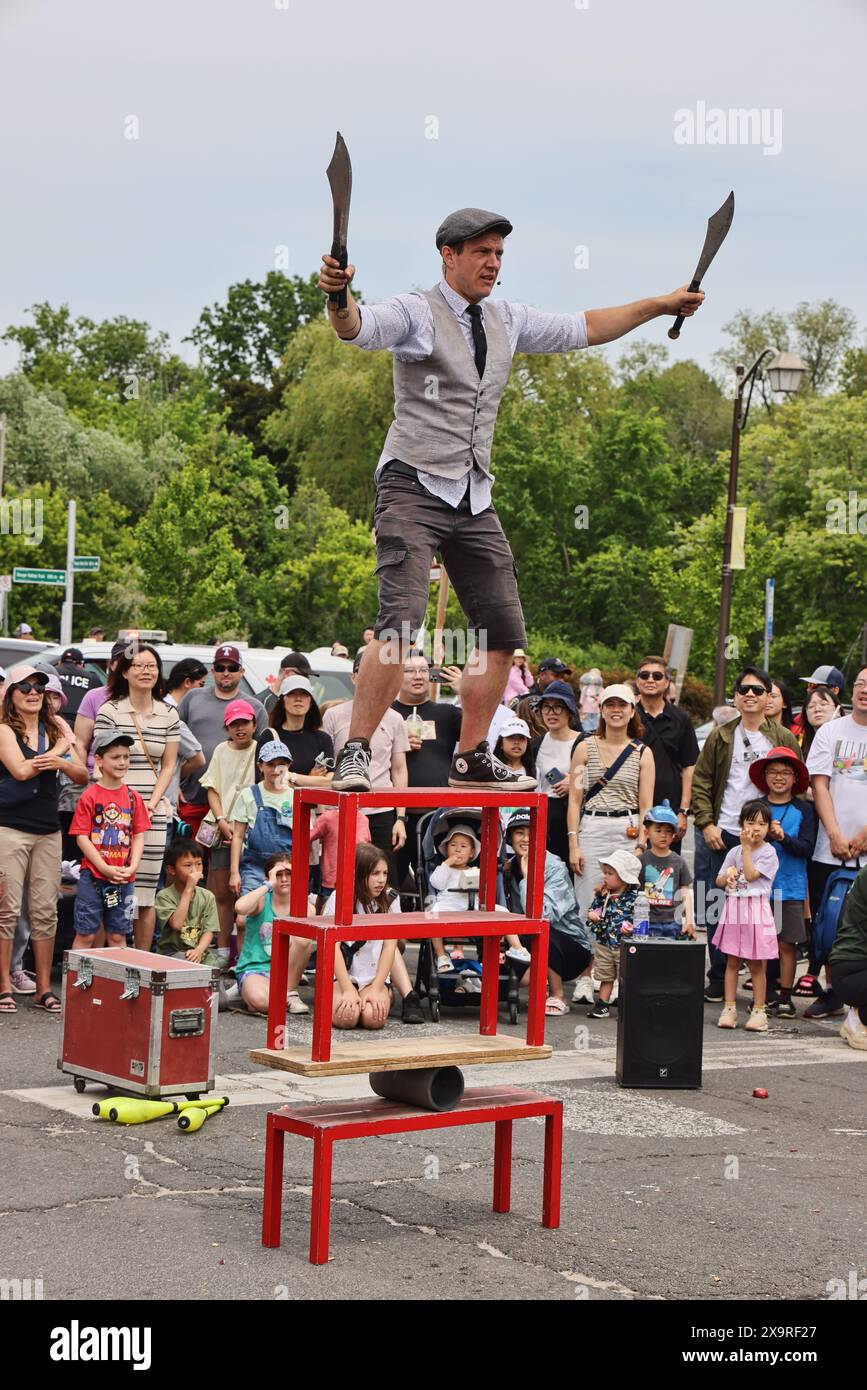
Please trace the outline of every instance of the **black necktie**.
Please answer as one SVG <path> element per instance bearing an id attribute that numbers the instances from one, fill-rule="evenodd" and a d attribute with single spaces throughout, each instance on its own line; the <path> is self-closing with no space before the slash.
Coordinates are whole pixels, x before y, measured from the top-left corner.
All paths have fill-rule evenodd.
<path id="1" fill-rule="evenodd" d="M 480 379 L 484 376 L 487 352 L 487 344 L 485 332 L 482 320 L 482 310 L 480 304 L 469 304 L 467 311 L 470 316 L 474 348 L 475 360 Z"/>

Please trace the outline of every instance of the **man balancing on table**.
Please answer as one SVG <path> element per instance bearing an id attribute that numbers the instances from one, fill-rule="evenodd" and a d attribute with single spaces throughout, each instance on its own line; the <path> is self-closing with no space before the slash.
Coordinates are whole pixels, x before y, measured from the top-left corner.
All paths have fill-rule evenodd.
<path id="1" fill-rule="evenodd" d="M 494 758 L 485 737 L 505 687 L 514 650 L 527 644 L 511 551 L 492 503 L 491 446 L 498 407 L 510 374 L 513 353 L 565 352 L 611 342 L 659 315 L 693 315 L 705 294 L 684 289 L 624 306 L 569 314 L 552 314 L 512 301 L 487 302 L 500 272 L 505 237 L 513 230 L 508 218 L 473 207 L 450 213 L 437 230 L 436 245 L 442 257 L 443 279 L 430 292 L 402 294 L 375 305 L 359 307 L 350 294 L 345 309 L 328 300 L 329 321 L 340 338 L 367 350 L 390 349 L 394 357 L 395 415 L 378 465 L 375 516 L 380 602 L 374 637 L 365 650 L 357 684 L 349 736 L 335 768 L 332 786 L 339 790 L 369 790 L 370 738 L 396 695 L 402 679 L 403 660 L 423 622 L 428 600 L 430 564 L 438 550 L 477 641 L 461 680 L 462 723 L 460 744 L 452 762 L 448 785 L 473 789 L 534 789 L 535 779 L 511 771 Z M 350 284 L 356 269 L 325 254 L 318 287 L 335 295 Z"/>

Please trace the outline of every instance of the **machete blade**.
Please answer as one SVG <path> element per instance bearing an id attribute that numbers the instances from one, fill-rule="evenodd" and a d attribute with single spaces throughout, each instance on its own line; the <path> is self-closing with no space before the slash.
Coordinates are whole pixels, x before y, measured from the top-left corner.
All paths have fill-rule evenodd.
<path id="1" fill-rule="evenodd" d="M 732 190 L 727 198 L 718 210 L 708 219 L 707 232 L 703 249 L 692 281 L 691 288 L 697 289 L 727 234 L 732 223 L 734 210 L 734 194 Z"/>
<path id="2" fill-rule="evenodd" d="M 333 205 L 333 240 L 332 255 L 339 258 L 346 253 L 349 213 L 352 184 L 352 169 L 348 150 L 341 133 L 337 132 L 335 146 L 330 163 L 326 171 L 332 195 Z"/>

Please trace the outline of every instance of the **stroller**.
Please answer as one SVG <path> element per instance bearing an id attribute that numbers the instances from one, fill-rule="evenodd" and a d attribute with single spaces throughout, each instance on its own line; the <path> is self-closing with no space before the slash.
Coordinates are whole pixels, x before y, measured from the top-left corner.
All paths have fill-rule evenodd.
<path id="1" fill-rule="evenodd" d="M 433 894 L 430 888 L 430 875 L 443 858 L 440 847 L 449 830 L 461 822 L 471 826 L 481 834 L 482 813 L 477 807 L 432 811 L 420 819 L 417 828 L 414 871 L 423 907 L 433 900 Z M 464 990 L 460 975 L 438 976 L 432 941 L 428 939 L 420 942 L 417 972 L 414 987 L 421 998 L 427 995 L 432 1022 L 439 1022 L 441 1007 L 459 1009 L 479 1006 L 481 994 Z M 507 1003 L 510 1023 L 516 1024 L 519 1011 L 519 982 L 527 966 L 506 959 L 501 963 L 498 981 L 498 1000 Z M 471 973 L 481 973 L 481 939 L 474 939 L 478 960 L 465 960 L 465 966 Z M 475 910 L 475 891 L 468 888 L 469 910 Z M 498 862 L 502 851 L 503 836 L 501 828 L 498 837 Z M 509 916 L 504 913 L 504 933 L 508 930 Z M 498 880 L 498 899 L 503 899 Z"/>

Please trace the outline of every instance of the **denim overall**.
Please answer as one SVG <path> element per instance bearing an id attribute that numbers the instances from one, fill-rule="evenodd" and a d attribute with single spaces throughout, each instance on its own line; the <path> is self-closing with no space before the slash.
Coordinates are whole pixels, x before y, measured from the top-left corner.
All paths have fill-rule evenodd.
<path id="1" fill-rule="evenodd" d="M 257 817 L 247 836 L 240 867 L 241 879 L 241 892 L 246 893 L 266 880 L 264 864 L 268 857 L 279 852 L 292 852 L 291 808 L 286 813 L 264 804 L 259 784 L 253 784 L 251 790 L 257 809 Z"/>

